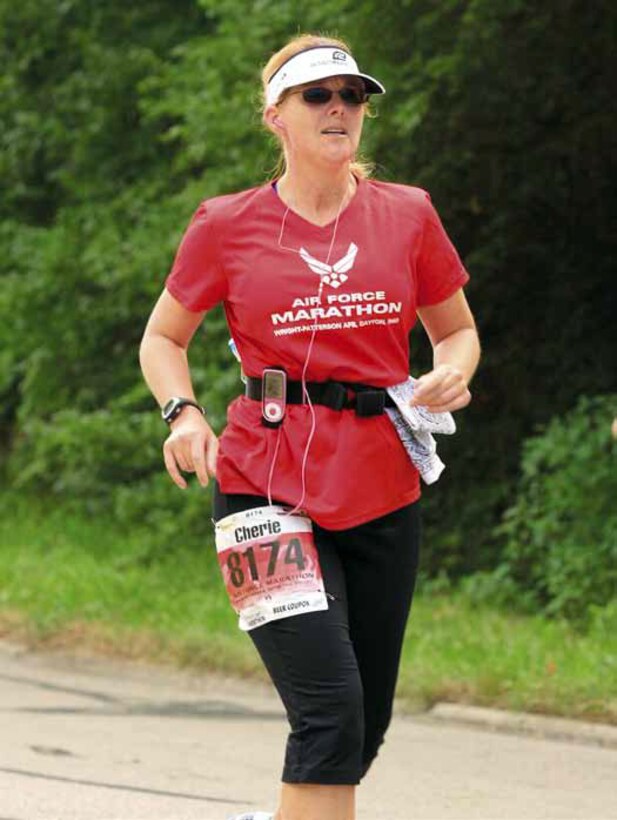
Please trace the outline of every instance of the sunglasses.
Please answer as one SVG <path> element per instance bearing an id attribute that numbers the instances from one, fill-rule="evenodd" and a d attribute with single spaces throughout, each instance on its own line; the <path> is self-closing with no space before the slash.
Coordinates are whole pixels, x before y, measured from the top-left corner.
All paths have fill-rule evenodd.
<path id="1" fill-rule="evenodd" d="M 346 86 L 336 91 L 327 87 L 316 86 L 297 91 L 290 92 L 290 94 L 301 94 L 304 101 L 310 105 L 322 105 L 328 103 L 336 92 L 339 96 L 344 104 L 352 106 L 357 106 L 361 105 L 367 101 L 369 96 L 364 89 L 356 86 Z"/>

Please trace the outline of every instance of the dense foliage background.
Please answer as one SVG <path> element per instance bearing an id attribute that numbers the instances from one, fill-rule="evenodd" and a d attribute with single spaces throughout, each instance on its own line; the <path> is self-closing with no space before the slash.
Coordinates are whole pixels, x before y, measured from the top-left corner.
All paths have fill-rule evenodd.
<path id="1" fill-rule="evenodd" d="M 82 0 L 0 0 L 0 144 L 0 174 L 5 186 L 0 205 L 0 423 L 3 479 L 21 493 L 46 494 L 95 514 L 148 524 L 163 548 L 178 530 L 198 547 L 211 528 L 200 487 L 181 494 L 164 471 L 161 448 L 165 430 L 139 369 L 138 343 L 189 217 L 202 198 L 264 182 L 274 161 L 273 147 L 259 125 L 259 69 L 273 51 L 299 31 L 323 31 L 347 39 L 361 65 L 384 81 L 389 93 L 375 105 L 380 116 L 365 122 L 364 152 L 377 163 L 377 177 L 426 187 L 473 278 L 467 291 L 484 345 L 484 359 L 472 386 L 475 401 L 459 418 L 460 434 L 440 444 L 448 469 L 436 487 L 425 490 L 427 526 L 422 568 L 427 578 L 465 579 L 521 605 L 575 618 L 614 596 L 617 552 L 612 417 L 617 411 L 613 324 L 617 306 L 613 282 L 616 136 L 611 89 L 615 71 L 616 4 L 578 0 L 434 0 L 286 2 L 282 0 L 140 0 L 95 4 Z M 222 430 L 227 402 L 240 391 L 237 367 L 229 354 L 222 310 L 208 315 L 189 351 L 196 394 L 211 408 L 215 429 Z M 430 348 L 419 330 L 413 333 L 412 373 L 430 367 Z M 592 564 L 602 583 L 593 585 L 586 574 Z"/>

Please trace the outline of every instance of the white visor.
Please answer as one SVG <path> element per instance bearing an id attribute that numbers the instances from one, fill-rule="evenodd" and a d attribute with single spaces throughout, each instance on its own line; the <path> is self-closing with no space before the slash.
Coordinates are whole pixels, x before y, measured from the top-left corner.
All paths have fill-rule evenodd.
<path id="1" fill-rule="evenodd" d="M 327 46 L 317 46 L 305 50 L 295 55 L 285 62 L 272 76 L 268 82 L 266 100 L 267 105 L 276 103 L 284 90 L 304 83 L 339 75 L 352 75 L 363 79 L 365 84 L 367 93 L 376 94 L 384 94 L 385 90 L 384 86 L 371 76 L 359 72 L 357 64 L 351 55 L 337 47 Z"/>

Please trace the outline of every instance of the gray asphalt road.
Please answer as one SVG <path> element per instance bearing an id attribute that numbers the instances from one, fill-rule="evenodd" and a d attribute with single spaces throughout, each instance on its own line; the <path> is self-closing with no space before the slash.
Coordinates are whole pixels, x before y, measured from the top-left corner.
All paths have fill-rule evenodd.
<path id="1" fill-rule="evenodd" d="M 269 687 L 146 665 L 52 652 L 32 652 L 14 644 L 0 641 L 0 820 L 221 820 L 235 811 L 274 807 L 287 725 L 277 699 Z M 376 764 L 358 792 L 358 820 L 545 820 L 612 820 L 617 818 L 617 750 L 571 741 L 567 742 L 486 731 L 424 718 L 396 716 Z"/>

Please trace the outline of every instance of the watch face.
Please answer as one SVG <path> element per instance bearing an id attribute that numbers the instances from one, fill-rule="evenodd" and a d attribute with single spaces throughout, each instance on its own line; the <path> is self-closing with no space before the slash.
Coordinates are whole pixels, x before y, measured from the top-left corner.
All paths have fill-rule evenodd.
<path id="1" fill-rule="evenodd" d="M 175 397 L 173 397 L 164 405 L 162 413 L 163 417 L 165 418 L 169 416 L 177 405 L 178 399 Z"/>
<path id="2" fill-rule="evenodd" d="M 176 399 L 172 398 L 164 405 L 163 412 L 166 414 L 171 410 L 175 403 Z"/>

